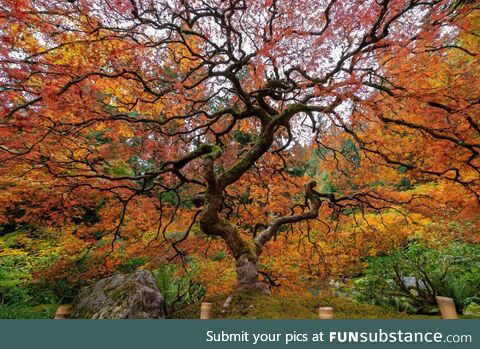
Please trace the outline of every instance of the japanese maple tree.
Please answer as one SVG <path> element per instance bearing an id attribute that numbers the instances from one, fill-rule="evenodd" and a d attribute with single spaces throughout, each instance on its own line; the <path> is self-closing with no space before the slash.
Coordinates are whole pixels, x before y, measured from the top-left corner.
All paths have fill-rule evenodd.
<path id="1" fill-rule="evenodd" d="M 415 197 L 396 196 L 368 185 L 384 174 L 393 174 L 400 168 L 416 176 L 450 181 L 467 191 L 478 205 L 479 189 L 478 36 L 478 5 L 473 1 L 429 0 L 375 0 L 357 1 L 335 0 L 190 0 L 96 0 L 92 1 L 0 0 L 0 103 L 2 112 L 0 127 L 0 187 L 6 213 L 21 206 L 27 209 L 25 219 L 40 217 L 58 221 L 85 214 L 85 207 L 96 207 L 103 219 L 91 221 L 80 233 L 92 247 L 99 238 L 110 239 L 109 251 L 136 239 L 144 239 L 147 231 L 156 231 L 148 242 L 162 239 L 170 243 L 177 257 L 183 255 L 181 248 L 197 220 L 204 235 L 221 238 L 235 259 L 239 288 L 266 288 L 260 281 L 257 263 L 266 244 L 287 226 L 359 206 L 372 210 L 414 201 Z M 350 172 L 361 171 L 356 161 L 362 157 L 376 166 L 378 173 L 356 178 L 360 183 L 344 189 L 341 195 L 317 190 L 315 182 L 293 172 L 301 157 L 295 152 L 302 147 L 326 149 L 332 170 L 350 166 Z M 358 158 L 346 156 L 340 141 L 349 139 Z M 444 78 L 435 78 L 436 67 L 450 63 Z M 167 233 L 172 230 L 183 232 L 175 238 Z M 461 58 L 449 56 L 452 51 L 461 51 Z M 245 221 L 258 220 L 254 226 Z M 455 59 L 468 61 L 460 64 Z"/>

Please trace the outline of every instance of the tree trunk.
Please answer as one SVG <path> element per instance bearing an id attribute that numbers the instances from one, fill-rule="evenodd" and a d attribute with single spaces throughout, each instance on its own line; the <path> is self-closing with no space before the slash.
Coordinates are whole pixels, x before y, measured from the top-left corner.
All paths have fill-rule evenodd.
<path id="1" fill-rule="evenodd" d="M 248 290 L 257 290 L 263 293 L 271 293 L 265 283 L 259 281 L 259 273 L 257 267 L 258 259 L 266 242 L 270 240 L 282 225 L 296 222 L 317 217 L 319 209 L 322 203 L 320 197 L 328 197 L 325 195 L 320 194 L 313 189 L 316 185 L 315 181 L 310 182 L 305 185 L 306 189 L 305 198 L 310 202 L 309 211 L 291 215 L 279 217 L 273 220 L 265 230 L 252 241 L 244 239 L 238 228 L 226 219 L 220 217 L 219 213 L 222 209 L 223 201 L 223 191 L 226 185 L 219 185 L 214 169 L 214 160 L 221 153 L 215 152 L 205 157 L 205 177 L 208 185 L 204 196 L 198 199 L 196 205 L 204 204 L 200 220 L 200 227 L 205 234 L 221 237 L 225 242 L 236 261 L 236 268 L 238 285 L 239 291 Z M 329 194 L 328 198 L 332 199 Z"/>
<path id="2" fill-rule="evenodd" d="M 214 169 L 214 160 L 219 156 L 221 152 L 212 152 L 212 154 L 207 155 L 204 161 L 205 177 L 207 184 L 207 189 L 204 196 L 200 200 L 204 204 L 200 220 L 200 227 L 205 234 L 221 237 L 225 242 L 236 261 L 236 267 L 238 286 L 238 291 L 249 290 L 258 290 L 269 295 L 270 291 L 264 283 L 259 282 L 259 275 L 257 265 L 260 245 L 255 242 L 244 239 L 238 228 L 233 224 L 219 215 L 223 205 L 223 191 L 226 185 L 219 185 Z"/>
<path id="3" fill-rule="evenodd" d="M 241 288 L 254 288 L 258 280 L 258 275 L 257 264 L 256 260 L 250 260 L 247 254 L 243 254 L 236 259 L 236 265 L 237 279 L 239 284 Z"/>
<path id="4" fill-rule="evenodd" d="M 270 291 L 265 283 L 259 281 L 259 273 L 257 267 L 257 257 L 253 258 L 247 254 L 241 254 L 236 260 L 236 271 L 237 275 L 238 287 L 239 291 L 252 290 L 260 291 L 261 293 L 270 294 Z"/>
<path id="5" fill-rule="evenodd" d="M 205 213 L 200 220 L 200 226 L 206 234 L 220 236 L 225 242 L 236 262 L 237 286 L 239 291 L 250 290 L 258 290 L 269 295 L 270 291 L 264 283 L 259 281 L 259 273 L 257 267 L 258 255 L 257 250 L 257 246 L 253 241 L 249 241 L 244 238 L 236 227 L 229 221 L 214 216 L 211 221 Z"/>
<path id="6" fill-rule="evenodd" d="M 250 290 L 257 290 L 263 293 L 271 293 L 265 283 L 259 281 L 259 274 L 257 266 L 258 259 L 257 248 L 253 241 L 246 240 L 234 225 L 227 221 L 223 220 L 222 223 L 222 229 L 224 233 L 222 237 L 236 261 L 237 286 L 239 291 Z"/>

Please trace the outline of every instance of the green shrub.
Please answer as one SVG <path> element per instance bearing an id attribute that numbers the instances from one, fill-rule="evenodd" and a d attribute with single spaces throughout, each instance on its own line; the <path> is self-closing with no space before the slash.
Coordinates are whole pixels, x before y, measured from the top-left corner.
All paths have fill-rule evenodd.
<path id="1" fill-rule="evenodd" d="M 47 269 L 57 260 L 58 256 L 50 251 L 55 245 L 55 240 L 49 240 L 42 230 L 31 227 L 20 229 L 0 237 L 0 318 L 52 318 L 57 304 L 61 303 L 63 295 L 67 292 L 61 292 L 62 298 L 57 295 L 56 291 L 59 285 L 43 284 L 34 281 L 33 274 L 40 269 Z M 70 285 L 62 285 L 66 287 Z"/>
<path id="2" fill-rule="evenodd" d="M 29 306 L 21 303 L 19 304 L 5 304 L 0 307 L 0 319 L 53 319 L 58 305 L 54 304 L 48 304 L 33 306 Z"/>
<path id="3" fill-rule="evenodd" d="M 28 262 L 28 255 L 11 255 L 13 256 L 3 257 L 0 263 L 0 319 L 25 318 L 45 318 L 52 317 L 55 311 L 56 305 L 59 301 L 51 289 L 32 283 L 31 278 L 32 266 Z"/>
<path id="4" fill-rule="evenodd" d="M 357 300 L 402 311 L 422 313 L 438 312 L 435 296 L 444 296 L 453 298 L 459 313 L 471 302 L 477 300 L 480 295 L 480 246 L 467 244 L 453 243 L 444 249 L 436 249 L 424 246 L 418 243 L 412 243 L 402 250 L 398 250 L 387 256 L 370 258 L 368 266 L 364 277 L 356 281 L 356 291 L 355 296 Z"/>
<path id="5" fill-rule="evenodd" d="M 135 272 L 138 268 L 145 264 L 146 260 L 143 258 L 131 258 L 118 265 L 116 269 L 120 272 L 123 273 L 131 273 Z"/>
<path id="6" fill-rule="evenodd" d="M 158 287 L 164 298 L 165 313 L 169 315 L 177 310 L 182 308 L 201 299 L 205 293 L 205 289 L 203 285 L 194 281 L 194 277 L 197 273 L 195 268 L 188 272 L 182 272 L 179 268 L 174 265 L 163 265 L 152 271 L 157 283 Z"/>

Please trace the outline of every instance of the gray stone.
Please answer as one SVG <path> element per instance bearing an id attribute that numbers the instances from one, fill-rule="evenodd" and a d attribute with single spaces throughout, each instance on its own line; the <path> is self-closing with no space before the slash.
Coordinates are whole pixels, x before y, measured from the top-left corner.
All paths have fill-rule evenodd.
<path id="1" fill-rule="evenodd" d="M 71 317 L 79 319 L 156 319 L 165 317 L 164 310 L 164 299 L 158 288 L 154 277 L 150 271 L 140 270 L 132 274 L 118 274 L 108 278 L 103 279 L 91 286 L 85 287 L 81 290 L 73 302 L 74 311 Z"/>
<path id="2" fill-rule="evenodd" d="M 402 276 L 401 278 L 402 282 L 406 288 L 417 288 L 417 284 L 418 286 L 418 288 L 423 290 L 426 289 L 424 282 L 421 280 L 419 280 L 414 277 L 406 276 Z"/>

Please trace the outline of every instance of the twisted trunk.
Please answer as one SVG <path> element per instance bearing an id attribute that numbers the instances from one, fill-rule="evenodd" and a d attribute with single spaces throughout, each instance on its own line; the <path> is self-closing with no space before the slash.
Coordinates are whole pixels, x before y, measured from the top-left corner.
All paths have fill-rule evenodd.
<path id="1" fill-rule="evenodd" d="M 236 267 L 238 286 L 240 290 L 251 289 L 258 289 L 269 294 L 268 287 L 259 281 L 259 274 L 257 266 L 258 258 L 262 251 L 263 247 L 277 232 L 282 225 L 298 222 L 307 219 L 316 218 L 321 205 L 320 194 L 313 189 L 317 183 L 311 182 L 306 185 L 305 203 L 310 202 L 309 211 L 289 216 L 280 217 L 272 221 L 266 229 L 252 241 L 245 240 L 237 228 L 230 222 L 220 217 L 222 207 L 224 190 L 231 184 L 235 182 L 269 149 L 273 142 L 276 129 L 282 125 L 288 128 L 288 120 L 297 113 L 305 110 L 306 106 L 302 104 L 293 104 L 280 113 L 274 116 L 268 116 L 266 112 L 261 113 L 262 117 L 262 130 L 257 140 L 247 152 L 229 169 L 217 175 L 214 168 L 215 160 L 221 156 L 223 149 L 214 145 L 203 145 L 198 152 L 204 155 L 204 173 L 206 184 L 206 191 L 203 197 L 203 208 L 200 220 L 200 227 L 205 234 L 222 237 L 236 261 Z M 332 110 L 341 102 L 337 99 L 328 107 L 318 107 L 318 111 L 326 112 Z M 262 112 L 256 109 L 255 113 Z"/>
<path id="2" fill-rule="evenodd" d="M 282 225 L 315 218 L 318 214 L 321 204 L 321 195 L 314 190 L 316 183 L 312 182 L 307 183 L 305 195 L 306 199 L 310 204 L 308 211 L 293 215 L 280 217 L 273 220 L 265 230 L 252 241 L 244 239 L 237 227 L 227 220 L 220 217 L 219 213 L 222 207 L 222 193 L 216 184 L 216 181 L 212 181 L 205 195 L 204 207 L 200 221 L 200 227 L 204 233 L 221 237 L 225 242 L 236 261 L 236 269 L 238 285 L 239 290 L 244 290 L 255 289 L 265 293 L 270 293 L 267 287 L 264 283 L 259 281 L 259 272 L 257 266 L 258 259 L 264 246 L 277 232 Z"/>
<path id="3" fill-rule="evenodd" d="M 236 262 L 236 270 L 238 286 L 239 290 L 257 289 L 265 293 L 270 293 L 265 284 L 259 281 L 259 274 L 257 266 L 258 258 L 257 249 L 254 243 L 243 238 L 237 228 L 231 222 L 218 217 L 218 222 L 213 222 L 208 219 L 208 215 L 204 214 L 200 220 L 200 225 L 203 231 L 207 234 L 221 237 L 225 242 Z"/>
<path id="4" fill-rule="evenodd" d="M 238 284 L 240 289 L 249 289 L 256 288 L 258 283 L 258 277 L 259 275 L 257 267 L 257 258 L 250 258 L 247 253 L 242 253 L 236 260 L 236 268 L 237 278 Z"/>

